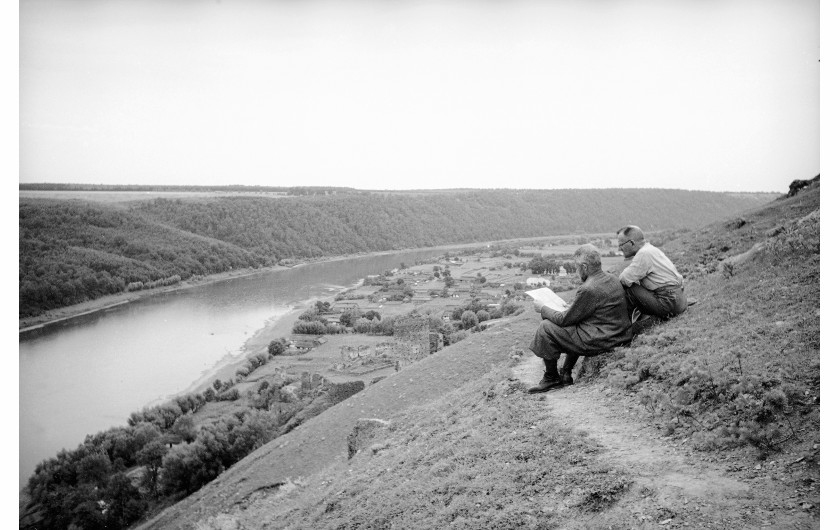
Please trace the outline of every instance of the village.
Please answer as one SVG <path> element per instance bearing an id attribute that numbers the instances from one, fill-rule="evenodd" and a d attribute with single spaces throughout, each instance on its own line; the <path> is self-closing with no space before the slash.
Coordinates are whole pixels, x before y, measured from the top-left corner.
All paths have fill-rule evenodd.
<path id="1" fill-rule="evenodd" d="M 295 333 L 274 337 L 273 342 L 283 343 L 282 354 L 269 356 L 269 346 L 260 353 L 269 358 L 264 365 L 230 383 L 243 397 L 263 386 L 280 381 L 295 381 L 287 385 L 287 392 L 320 390 L 324 392 L 335 386 L 361 382 L 364 388 L 381 381 L 389 375 L 467 336 L 505 322 L 507 317 L 531 309 L 531 300 L 524 291 L 546 286 L 569 300 L 580 281 L 573 270 L 573 253 L 581 244 L 590 242 L 602 249 L 602 258 L 605 270 L 624 260 L 614 252 L 615 242 L 608 234 L 565 236 L 543 241 L 529 241 L 523 246 L 489 246 L 446 253 L 434 259 L 397 268 L 364 278 L 358 285 L 341 291 L 330 299 L 317 301 L 316 308 L 309 308 L 332 330 L 341 329 L 340 333 Z M 383 333 L 358 333 L 347 322 L 360 320 L 367 324 L 366 314 L 372 324 L 392 321 L 393 329 Z M 540 256 L 565 264 L 547 273 L 537 274 L 527 267 L 532 259 Z M 468 327 L 460 320 L 470 307 L 480 308 L 476 324 Z M 232 404 L 208 403 L 207 414 L 217 408 L 228 410 Z"/>

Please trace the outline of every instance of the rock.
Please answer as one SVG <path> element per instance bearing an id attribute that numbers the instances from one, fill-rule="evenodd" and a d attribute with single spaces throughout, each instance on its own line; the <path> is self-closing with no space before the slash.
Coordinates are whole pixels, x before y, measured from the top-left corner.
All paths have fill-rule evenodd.
<path id="1" fill-rule="evenodd" d="M 373 455 L 375 455 L 384 450 L 388 448 L 387 444 L 378 443 L 370 446 L 370 450 Z"/>
<path id="2" fill-rule="evenodd" d="M 348 460 L 360 451 L 366 448 L 370 444 L 376 433 L 379 429 L 386 428 L 390 425 L 389 421 L 373 418 L 363 418 L 358 420 L 352 431 L 348 436 Z"/>

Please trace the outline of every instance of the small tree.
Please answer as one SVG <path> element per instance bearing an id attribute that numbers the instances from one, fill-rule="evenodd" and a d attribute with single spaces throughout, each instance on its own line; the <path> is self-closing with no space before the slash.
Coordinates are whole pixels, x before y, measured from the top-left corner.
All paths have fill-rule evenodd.
<path id="1" fill-rule="evenodd" d="M 186 442 L 192 442 L 196 436 L 196 432 L 194 422 L 192 415 L 183 415 L 177 419 L 170 430 L 170 432 Z"/>
<path id="2" fill-rule="evenodd" d="M 273 339 L 269 344 L 268 348 L 268 352 L 271 356 L 275 356 L 282 355 L 286 351 L 287 345 L 285 339 Z"/>
<path id="3" fill-rule="evenodd" d="M 146 444 L 140 451 L 137 458 L 138 462 L 145 467 L 145 479 L 151 492 L 155 495 L 157 494 L 159 473 L 162 466 L 163 460 L 168 450 L 164 443 L 158 438 Z"/>
<path id="4" fill-rule="evenodd" d="M 460 319 L 464 329 L 469 329 L 473 327 L 478 323 L 478 319 L 476 313 L 469 310 L 465 310 L 461 315 Z"/>
<path id="5" fill-rule="evenodd" d="M 215 400 L 216 396 L 214 389 L 209 387 L 204 391 L 203 396 L 206 402 L 211 402 Z"/>

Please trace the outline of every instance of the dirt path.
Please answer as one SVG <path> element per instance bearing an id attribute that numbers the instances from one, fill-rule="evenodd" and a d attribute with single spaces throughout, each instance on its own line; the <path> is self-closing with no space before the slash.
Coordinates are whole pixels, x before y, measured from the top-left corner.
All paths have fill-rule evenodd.
<path id="1" fill-rule="evenodd" d="M 687 441 L 665 437 L 644 418 L 642 411 L 628 407 L 626 399 L 598 383 L 579 384 L 538 395 L 534 399 L 544 399 L 559 421 L 567 427 L 586 432 L 604 447 L 605 451 L 597 456 L 606 463 L 626 469 L 635 478 L 634 486 L 615 506 L 584 521 L 568 521 L 569 528 L 786 528 L 819 528 L 819 517 L 799 501 L 795 484 L 787 484 L 782 473 L 737 473 L 729 470 L 743 470 L 744 466 L 725 464 L 728 457 L 694 451 Z M 522 363 L 514 368 L 514 375 L 529 386 L 535 384 L 543 374 L 542 360 L 528 353 Z"/>

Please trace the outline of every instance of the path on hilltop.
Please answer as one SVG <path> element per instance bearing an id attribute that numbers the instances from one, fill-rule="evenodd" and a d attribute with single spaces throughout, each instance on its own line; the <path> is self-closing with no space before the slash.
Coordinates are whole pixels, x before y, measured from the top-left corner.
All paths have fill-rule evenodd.
<path id="1" fill-rule="evenodd" d="M 535 400 L 543 398 L 555 417 L 566 427 L 584 431 L 603 446 L 604 451 L 594 456 L 611 465 L 626 469 L 634 477 L 634 484 L 630 491 L 611 508 L 585 521 L 570 520 L 563 523 L 569 528 L 771 528 L 802 529 L 819 527 L 819 521 L 789 502 L 792 492 L 789 487 L 775 483 L 771 475 L 762 476 L 758 473 L 738 473 L 727 469 L 739 469 L 743 466 L 726 465 L 727 456 L 693 450 L 689 441 L 663 436 L 623 394 L 612 390 L 601 383 L 593 382 L 574 385 L 534 396 Z M 543 367 L 542 360 L 528 352 L 522 362 L 513 368 L 514 376 L 530 387 L 542 377 Z"/>

